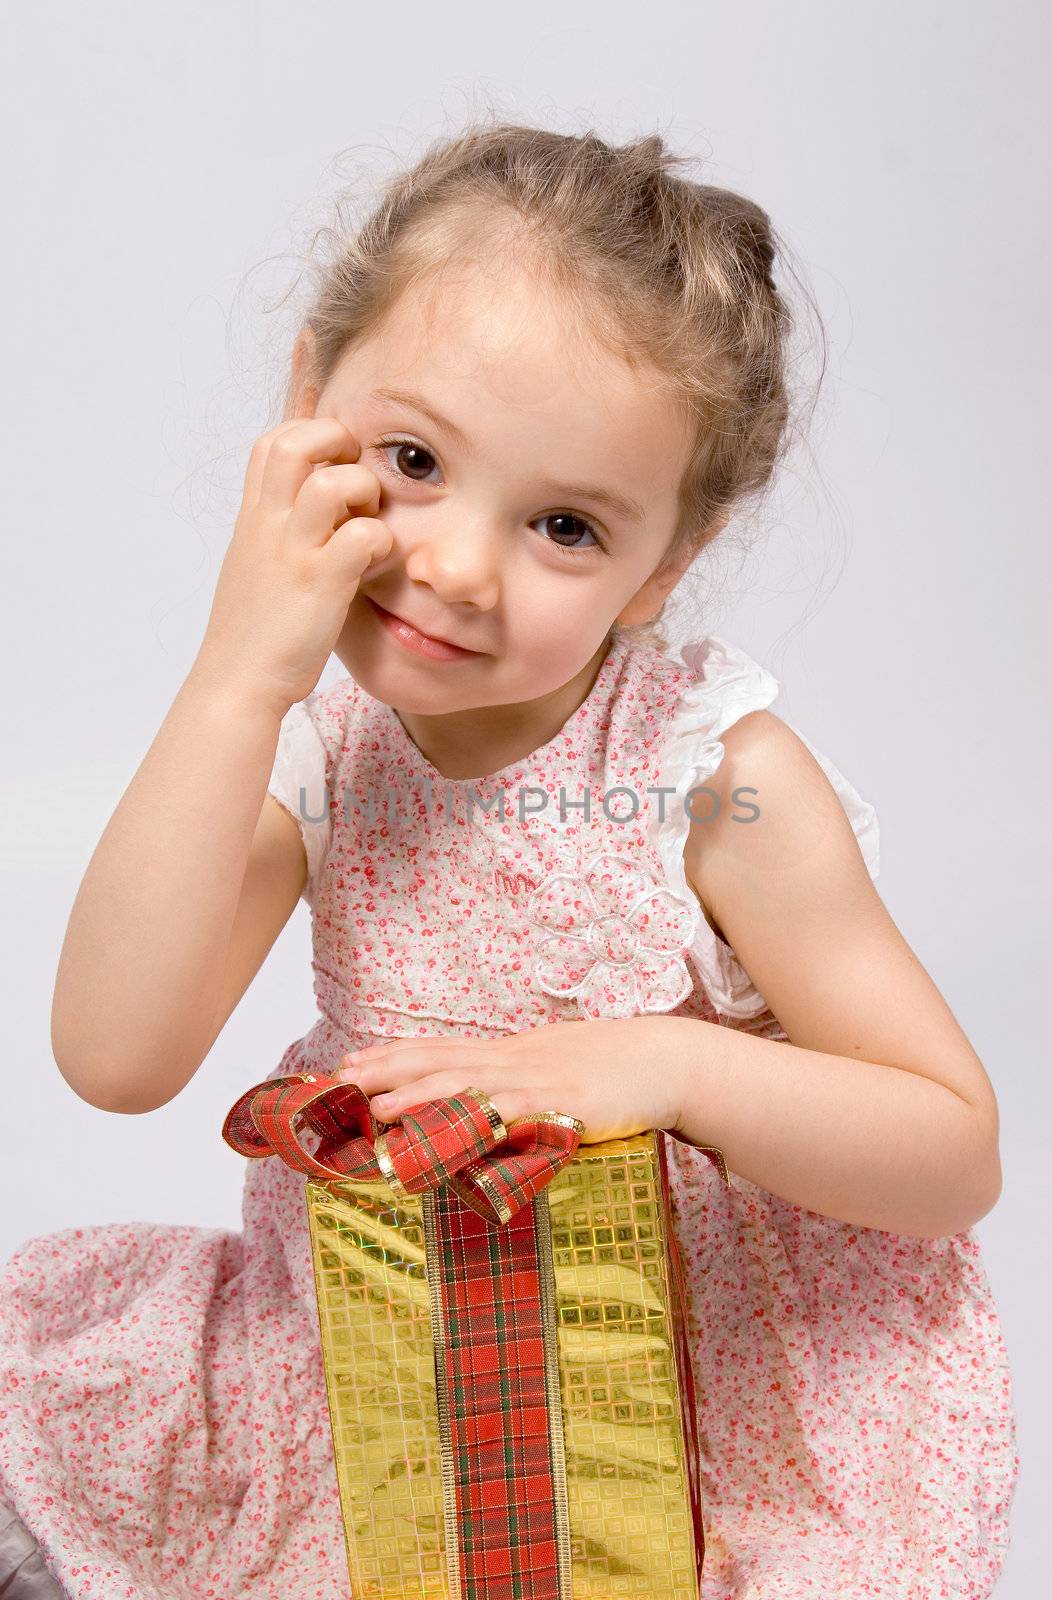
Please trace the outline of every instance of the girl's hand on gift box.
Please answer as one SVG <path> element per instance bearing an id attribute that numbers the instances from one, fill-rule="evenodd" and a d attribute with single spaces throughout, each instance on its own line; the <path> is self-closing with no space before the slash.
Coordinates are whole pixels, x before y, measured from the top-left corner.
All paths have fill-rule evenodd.
<path id="1" fill-rule="evenodd" d="M 345 1055 L 335 1076 L 358 1085 L 370 1098 L 370 1110 L 378 1121 L 395 1121 L 415 1105 L 451 1097 L 471 1087 L 488 1095 L 505 1124 L 547 1110 L 575 1116 L 583 1122 L 582 1144 L 627 1137 L 654 1128 L 676 1130 L 680 1116 L 680 1075 L 675 1058 L 683 1038 L 667 1025 L 678 1019 L 650 1015 L 627 1018 L 551 1023 L 500 1038 L 484 1040 L 461 1036 L 437 1036 L 392 1040 Z"/>

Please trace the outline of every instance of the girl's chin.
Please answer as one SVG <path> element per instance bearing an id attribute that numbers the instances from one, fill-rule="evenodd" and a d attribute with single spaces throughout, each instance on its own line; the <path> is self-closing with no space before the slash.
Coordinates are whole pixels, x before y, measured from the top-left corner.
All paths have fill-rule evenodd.
<path id="1" fill-rule="evenodd" d="M 387 640 L 366 640 L 347 629 L 332 652 L 344 669 L 368 695 L 413 714 L 434 715 L 465 710 L 479 705 L 479 678 L 475 678 L 470 690 L 461 679 L 459 698 L 452 687 L 452 679 L 442 672 L 444 664 L 411 654 Z"/>

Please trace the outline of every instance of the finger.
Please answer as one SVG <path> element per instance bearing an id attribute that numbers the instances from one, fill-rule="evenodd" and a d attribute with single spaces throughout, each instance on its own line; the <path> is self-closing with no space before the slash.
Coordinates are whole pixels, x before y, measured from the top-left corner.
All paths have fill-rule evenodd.
<path id="1" fill-rule="evenodd" d="M 368 1092 L 383 1092 L 434 1070 L 434 1053 L 404 1052 L 396 1056 L 385 1051 L 369 1052 L 360 1061 L 346 1056 L 335 1075 L 339 1080 L 353 1082 Z"/>
<path id="2" fill-rule="evenodd" d="M 277 434 L 285 430 L 289 425 L 289 420 L 285 420 L 274 428 L 256 438 L 250 452 L 246 469 L 243 494 L 243 503 L 247 506 L 254 506 L 258 504 L 262 485 L 263 472 L 270 447 Z"/>
<path id="3" fill-rule="evenodd" d="M 481 1090 L 491 1101 L 505 1125 L 512 1119 L 526 1115 L 529 1102 L 528 1095 L 523 1090 L 505 1089 L 491 1092 L 461 1073 L 451 1075 L 448 1071 L 429 1075 L 401 1088 L 386 1091 L 370 1100 L 370 1110 L 377 1120 L 388 1121 L 402 1116 L 419 1106 L 435 1101 L 454 1098 L 465 1093 L 470 1089 Z"/>
<path id="4" fill-rule="evenodd" d="M 302 486 L 316 467 L 328 462 L 355 463 L 360 455 L 360 445 L 347 428 L 334 417 L 318 417 L 307 419 L 296 419 L 280 426 L 256 443 L 261 459 L 253 467 L 258 476 L 258 490 L 254 504 L 276 510 L 291 509 Z"/>
<path id="5" fill-rule="evenodd" d="M 456 1091 L 453 1083 L 460 1083 L 460 1077 L 451 1080 L 448 1074 L 431 1073 L 401 1086 L 385 1086 L 369 1099 L 370 1112 L 380 1120 L 390 1120 L 417 1106 L 421 1106 L 433 1101 L 451 1097 Z"/>
<path id="6" fill-rule="evenodd" d="M 486 1042 L 455 1035 L 436 1035 L 424 1037 L 394 1039 L 349 1052 L 342 1058 L 344 1064 L 353 1065 L 385 1060 L 389 1057 L 422 1052 L 428 1057 L 441 1052 L 465 1052 Z"/>
<path id="7" fill-rule="evenodd" d="M 326 576 L 332 584 L 342 587 L 359 583 L 372 567 L 384 561 L 389 555 L 393 546 L 393 537 L 387 525 L 379 519 L 370 517 L 360 518 L 354 517 L 331 534 L 318 557 L 326 563 Z"/>
<path id="8" fill-rule="evenodd" d="M 377 478 L 368 468 L 357 464 L 333 465 L 327 464 L 314 469 L 304 481 L 285 524 L 289 536 L 302 544 L 313 546 L 325 544 L 336 530 L 345 524 L 353 514 L 375 516 L 379 513 L 381 487 Z"/>
<path id="9" fill-rule="evenodd" d="M 413 1050 L 385 1056 L 380 1061 L 360 1063 L 344 1069 L 348 1077 L 369 1092 L 379 1093 L 402 1088 L 441 1071 L 461 1075 L 473 1069 L 463 1060 L 463 1052 L 454 1057 L 444 1052 Z"/>
<path id="10" fill-rule="evenodd" d="M 367 1051 L 360 1061 L 347 1056 L 335 1075 L 342 1080 L 357 1083 L 368 1092 L 380 1092 L 401 1087 L 439 1070 L 478 1074 L 484 1072 L 493 1078 L 501 1069 L 493 1055 L 464 1048 L 469 1041 L 448 1037 L 440 1040 L 405 1041 L 401 1047 L 393 1045 Z M 475 1041 L 483 1047 L 485 1041 Z"/>
<path id="11" fill-rule="evenodd" d="M 404 1054 L 407 1049 L 419 1049 L 422 1041 L 400 1041 L 371 1046 L 347 1053 L 342 1059 L 340 1066 L 341 1073 L 355 1070 L 361 1068 L 381 1065 L 400 1053 Z"/>

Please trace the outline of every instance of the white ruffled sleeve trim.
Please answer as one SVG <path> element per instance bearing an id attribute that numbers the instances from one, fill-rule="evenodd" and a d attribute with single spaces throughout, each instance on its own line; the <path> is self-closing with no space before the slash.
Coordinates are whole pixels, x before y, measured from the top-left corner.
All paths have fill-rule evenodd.
<path id="1" fill-rule="evenodd" d="M 312 909 L 331 838 L 331 815 L 326 783 L 326 749 L 310 712 L 311 696 L 305 701 L 294 704 L 282 720 L 268 791 L 291 815 L 299 827 L 307 859 L 307 877 L 302 897 Z"/>
<path id="2" fill-rule="evenodd" d="M 698 680 L 683 691 L 667 732 L 661 758 L 660 785 L 675 792 L 665 797 L 664 818 L 655 807 L 650 836 L 661 859 L 670 888 L 697 901 L 685 874 L 684 849 L 691 822 L 686 799 L 691 789 L 707 783 L 724 757 L 720 735 L 747 713 L 768 707 L 779 694 L 778 680 L 742 650 L 719 636 L 711 635 L 682 647 L 679 655 Z M 699 913 L 697 934 L 689 952 L 712 1002 L 719 1012 L 736 1018 L 755 1018 L 767 1005 L 731 949 Z M 840 798 L 854 830 L 872 878 L 879 868 L 879 839 L 876 813 L 827 757 L 818 752 L 798 730 L 793 728 L 823 769 Z"/>

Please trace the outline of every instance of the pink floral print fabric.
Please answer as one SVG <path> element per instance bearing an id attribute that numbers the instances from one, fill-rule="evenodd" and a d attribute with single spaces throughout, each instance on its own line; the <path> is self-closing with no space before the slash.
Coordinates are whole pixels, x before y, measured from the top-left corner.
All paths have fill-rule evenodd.
<path id="1" fill-rule="evenodd" d="M 300 822 L 308 858 L 316 1020 L 277 1060 L 273 1073 L 331 1069 L 347 1049 L 383 1038 L 458 1034 L 491 1038 L 549 1021 L 665 1011 L 782 1040 L 785 1034 L 731 951 L 707 924 L 683 879 L 680 855 L 688 821 L 672 807 L 719 765 L 725 728 L 778 694 L 772 676 L 730 643 L 709 635 L 673 658 L 616 634 L 589 695 L 552 740 L 523 760 L 478 780 L 446 780 L 413 744 L 395 711 L 344 678 L 292 709 L 284 727 L 270 789 Z M 38 1543 L 53 1577 L 74 1600 L 343 1600 L 349 1595 L 300 1175 L 272 1159 L 246 1163 L 242 1231 L 134 1224 L 71 1229 L 27 1240 L 5 1266 L 0 1295 L 0 1495 Z M 850 1226 L 801 1209 L 737 1177 L 724 1187 L 706 1156 L 668 1135 L 674 1227 L 689 1270 L 689 1333 L 697 1383 L 706 1537 L 704 1600 L 986 1600 L 1003 1565 L 1018 1464 L 1010 1373 L 998 1316 L 974 1234 L 927 1240 Z M 822 756 L 872 871 L 876 871 L 874 811 Z"/>

